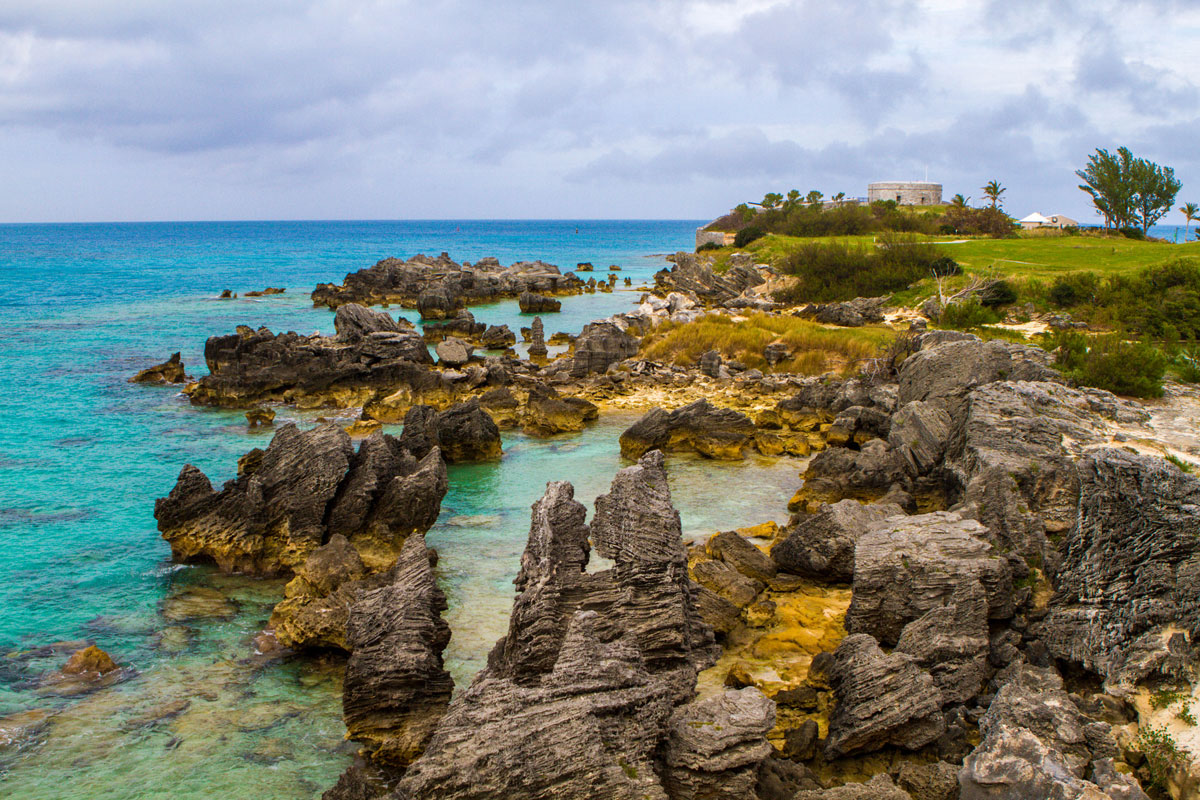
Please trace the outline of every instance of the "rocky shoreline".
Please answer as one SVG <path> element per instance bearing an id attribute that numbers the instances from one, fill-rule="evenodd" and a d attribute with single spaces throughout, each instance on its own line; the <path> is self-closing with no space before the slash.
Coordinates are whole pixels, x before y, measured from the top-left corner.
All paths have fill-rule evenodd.
<path id="1" fill-rule="evenodd" d="M 635 311 L 586 325 L 560 357 L 473 354 L 433 359 L 427 340 L 481 336 L 466 305 L 520 296 L 522 309 L 552 314 L 551 295 L 583 291 L 579 278 L 546 265 L 455 264 L 447 257 L 388 260 L 313 292 L 313 303 L 337 308 L 333 337 L 243 329 L 205 344 L 209 373 L 183 390 L 193 404 L 253 409 L 265 403 L 358 410 L 363 423 L 405 423 L 401 437 L 374 432 L 357 447 L 338 426 L 280 427 L 269 447 L 241 458 L 237 478 L 216 492 L 200 470 L 187 466 L 155 514 L 177 560 L 210 560 L 224 570 L 291 577 L 262 642 L 292 650 L 332 648 L 348 653 L 344 694 L 346 734 L 363 745 L 357 762 L 325 795 L 328 800 L 527 797 L 776 798 L 1097 798 L 1196 797 L 1200 748 L 1164 757 L 1148 734 L 1164 722 L 1148 698 L 1167 689 L 1190 697 L 1200 619 L 1200 480 L 1154 453 L 1162 412 L 1102 391 L 1070 387 L 1041 349 L 913 326 L 903 344 L 855 375 L 813 377 L 748 369 L 710 351 L 688 366 L 642 358 L 639 339 L 665 323 L 684 327 L 706 316 L 785 312 L 760 293 L 774 276 L 740 261 L 721 275 L 692 254 L 679 254 Z M 619 471 L 590 521 L 569 482 L 553 481 L 534 507 L 508 631 L 469 686 L 454 688 L 441 656 L 452 634 L 424 533 L 436 520 L 447 484 L 446 463 L 500 458 L 500 428 L 519 427 L 536 437 L 578 430 L 611 406 L 649 408 L 619 439 L 620 452 L 634 464 Z M 666 481 L 673 451 L 730 461 L 760 456 L 806 459 L 787 522 L 724 531 L 688 547 Z M 796 310 L 839 325 L 882 314 L 877 302 Z M 432 335 L 365 304 L 404 304 L 451 327 Z M 183 374 L 175 357 L 144 379 Z M 773 365 L 783 356 L 774 342 L 763 355 Z"/>

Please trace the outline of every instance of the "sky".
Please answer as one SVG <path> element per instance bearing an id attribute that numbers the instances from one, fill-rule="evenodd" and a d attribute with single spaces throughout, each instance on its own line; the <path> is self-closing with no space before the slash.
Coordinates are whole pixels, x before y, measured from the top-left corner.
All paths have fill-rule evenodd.
<path id="1" fill-rule="evenodd" d="M 1097 221 L 1074 173 L 1097 148 L 1130 147 L 1136 154 L 1173 167 L 1184 184 L 1177 205 L 1200 196 L 1200 0 L 648 0 L 432 0 L 3 0 L 0 9 L 0 222 L 207 219 L 617 218 L 707 219 L 775 190 L 863 196 L 872 180 L 931 179 L 978 202 L 989 179 L 1005 185 L 1005 209 L 1019 217 L 1035 211 Z"/>

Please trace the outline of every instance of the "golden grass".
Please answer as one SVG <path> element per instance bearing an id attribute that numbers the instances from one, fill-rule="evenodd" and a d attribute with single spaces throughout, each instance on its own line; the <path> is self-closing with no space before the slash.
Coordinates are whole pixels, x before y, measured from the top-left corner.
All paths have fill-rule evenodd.
<path id="1" fill-rule="evenodd" d="M 768 372 L 787 372 L 812 375 L 833 371 L 851 372 L 865 360 L 875 357 L 883 346 L 894 338 L 894 330 L 881 326 L 867 326 L 860 328 L 832 328 L 794 317 L 753 313 L 738 321 L 722 315 L 710 315 L 691 323 L 665 323 L 642 339 L 641 354 L 643 358 L 688 366 L 696 364 L 700 356 L 709 350 L 717 350 L 725 360 L 737 360 L 749 367 Z M 763 353 L 767 345 L 776 342 L 786 343 L 793 356 L 772 368 L 768 366 Z"/>

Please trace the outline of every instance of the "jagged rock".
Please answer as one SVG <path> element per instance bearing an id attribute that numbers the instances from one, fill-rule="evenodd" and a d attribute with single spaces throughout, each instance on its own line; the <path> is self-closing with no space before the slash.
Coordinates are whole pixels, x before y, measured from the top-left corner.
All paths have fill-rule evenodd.
<path id="1" fill-rule="evenodd" d="M 412 800 L 478 798 L 665 798 L 655 762 L 659 743 L 667 733 L 675 708 L 691 699 L 698 669 L 712 664 L 716 656 L 711 630 L 699 619 L 691 593 L 677 512 L 672 508 L 661 454 L 653 453 L 617 475 L 610 493 L 597 499 L 595 520 L 589 532 L 599 554 L 616 562 L 610 570 L 587 573 L 589 531 L 583 507 L 574 501 L 571 484 L 554 481 L 534 507 L 529 541 L 516 583 L 519 591 L 506 637 L 498 644 L 469 690 L 455 697 L 420 759 L 411 765 L 397 785 L 397 796 Z"/>
<path id="2" fill-rule="evenodd" d="M 701 560 L 692 566 L 692 575 L 696 582 L 742 609 L 754 602 L 758 595 L 765 587 L 764 583 L 742 574 L 724 561 L 712 560 Z"/>
<path id="3" fill-rule="evenodd" d="M 928 674 L 919 668 L 911 657 L 898 653 L 884 654 L 873 637 L 865 634 L 851 634 L 839 644 L 829 671 L 829 680 L 836 699 L 836 706 L 830 718 L 825 748 L 826 757 L 831 759 L 853 754 L 870 752 L 889 746 L 917 750 L 935 741 L 946 730 L 941 711 L 943 700 L 941 694 Z"/>
<path id="4" fill-rule="evenodd" d="M 807 306 L 798 313 L 803 316 L 810 317 L 823 324 L 847 327 L 859 327 L 869 323 L 881 322 L 884 318 L 883 310 L 888 298 L 884 297 L 866 298 L 861 297 L 848 301 L 823 304 L 813 304 Z"/>
<path id="5" fill-rule="evenodd" d="M 957 417 L 967 394 L 978 386 L 1002 380 L 1015 381 L 1044 381 L 1061 382 L 1062 378 L 1050 365 L 1051 355 L 1040 348 L 995 341 L 983 342 L 973 337 L 965 340 L 944 342 L 928 348 L 923 341 L 921 350 L 905 359 L 898 375 L 900 406 L 916 400 L 927 401 L 940 406 L 953 418 Z"/>
<path id="6" fill-rule="evenodd" d="M 1200 480 L 1159 458 L 1107 448 L 1092 452 L 1079 463 L 1079 514 L 1061 546 L 1063 560 L 1057 576 L 1057 590 L 1039 635 L 1055 657 L 1077 662 L 1114 684 L 1131 683 L 1153 672 L 1181 676 L 1187 672 L 1194 633 L 1200 625 Z"/>
<path id="7" fill-rule="evenodd" d="M 840 411 L 826 433 L 826 440 L 829 445 L 863 444 L 873 438 L 888 438 L 891 424 L 890 415 L 876 408 L 859 406 L 853 406 Z"/>
<path id="8" fill-rule="evenodd" d="M 433 361 L 421 335 L 413 331 L 376 331 L 351 342 L 318 335 L 302 337 L 293 332 L 274 334 L 265 327 L 255 331 L 240 325 L 236 335 L 211 337 L 204 347 L 209 374 L 184 389 L 193 403 L 204 405 L 242 407 L 280 401 L 316 405 L 327 403 L 345 406 L 363 405 L 384 388 L 394 393 L 401 387 L 412 396 L 443 397 L 449 391 L 441 376 L 427 368 Z"/>
<path id="9" fill-rule="evenodd" d="M 815 511 L 823 503 L 835 503 L 844 499 L 853 499 L 869 502 L 882 499 L 895 484 L 906 485 L 907 479 L 903 459 L 883 440 L 871 439 L 858 450 L 843 448 L 831 448 L 817 453 L 809 463 L 804 476 L 804 484 L 789 504 L 789 511 L 807 510 Z"/>
<path id="10" fill-rule="evenodd" d="M 431 321 L 424 324 L 422 330 L 424 340 L 428 343 L 436 343 L 452 336 L 464 339 L 470 339 L 480 336 L 488 327 L 483 323 L 477 323 L 472 313 L 466 309 L 459 309 L 453 317 L 440 322 Z"/>
<path id="11" fill-rule="evenodd" d="M 469 362 L 473 353 L 473 347 L 466 342 L 456 337 L 450 336 L 438 343 L 435 348 L 439 364 L 446 367 L 461 367 Z"/>
<path id="12" fill-rule="evenodd" d="M 774 367 L 786 360 L 792 356 L 791 350 L 787 344 L 782 342 L 774 342 L 767 345 L 764 349 L 764 357 L 769 366 Z"/>
<path id="13" fill-rule="evenodd" d="M 273 608 L 270 624 L 279 643 L 285 647 L 299 649 L 309 647 L 334 648 L 349 651 L 350 647 L 346 640 L 346 627 L 351 606 L 358 591 L 380 585 L 385 578 L 381 575 L 368 580 L 368 570 L 357 551 L 342 534 L 334 534 L 327 543 L 316 549 L 296 571 L 296 575 L 285 588 L 285 598 Z"/>
<path id="14" fill-rule="evenodd" d="M 392 554 L 410 532 L 427 529 L 435 521 L 446 488 L 445 470 L 440 454 L 432 454 L 419 464 L 409 454 L 400 452 L 396 440 L 378 433 L 366 439 L 356 455 L 346 432 L 329 423 L 302 433 L 291 423 L 279 428 L 255 469 L 248 470 L 216 493 L 202 471 L 185 465 L 170 496 L 156 500 L 155 513 L 160 531 L 171 546 L 173 557 L 180 561 L 213 560 L 222 570 L 263 574 L 286 573 L 296 568 L 333 533 L 343 533 L 361 550 Z"/>
<path id="15" fill-rule="evenodd" d="M 575 340 L 571 376 L 578 378 L 594 373 L 603 373 L 614 363 L 635 356 L 638 350 L 638 340 L 623 331 L 611 322 L 603 321 L 587 324 Z"/>
<path id="16" fill-rule="evenodd" d="M 953 593 L 946 604 L 932 609 L 904 627 L 894 651 L 912 656 L 920 666 L 929 671 L 946 704 L 963 704 L 978 695 L 988 675 L 989 634 L 987 598 L 979 581 L 966 581 L 953 589 Z"/>
<path id="17" fill-rule="evenodd" d="M 557 312 L 561 310 L 561 301 L 547 296 L 527 291 L 521 293 L 518 299 L 519 308 L 522 313 L 536 313 L 534 314 Z"/>
<path id="18" fill-rule="evenodd" d="M 659 408 L 652 409 L 620 436 L 621 454 L 627 458 L 637 458 L 643 453 L 656 449 L 666 451 L 694 451 L 711 458 L 740 459 L 744 457 L 743 450 L 752 441 L 755 432 L 753 422 L 745 415 L 731 409 L 720 409 L 713 406 L 704 398 L 669 413 Z"/>
<path id="19" fill-rule="evenodd" d="M 846 630 L 856 633 L 868 633 L 887 645 L 896 645 L 904 626 L 950 600 L 956 587 L 968 582 L 979 581 L 987 598 L 988 618 L 996 620 L 1011 618 L 1014 608 L 1011 566 L 986 540 L 986 529 L 976 521 L 962 518 L 953 512 L 936 512 L 912 517 L 891 517 L 872 526 L 856 543 L 852 601 L 846 615 Z"/>
<path id="20" fill-rule="evenodd" d="M 694 582 L 692 589 L 698 612 L 703 621 L 712 627 L 717 634 L 724 635 L 728 634 L 738 627 L 741 621 L 741 611 L 739 606 L 705 586 Z"/>
<path id="21" fill-rule="evenodd" d="M 517 339 L 516 335 L 505 325 L 489 326 L 480 337 L 480 343 L 484 348 L 494 350 L 498 349 L 502 350 L 511 347 L 515 346 Z"/>
<path id="22" fill-rule="evenodd" d="M 765 281 L 753 266 L 742 264 L 733 265 L 721 275 L 714 272 L 709 261 L 698 257 L 692 253 L 680 252 L 673 255 L 674 266 L 655 274 L 656 289 L 664 293 L 674 290 L 686 294 L 691 294 L 712 305 L 719 305 L 733 300 L 748 289 L 762 285 Z"/>
<path id="23" fill-rule="evenodd" d="M 702 373 L 707 376 L 715 379 L 720 377 L 720 370 L 722 363 L 721 354 L 714 350 L 709 350 L 702 354 L 699 360 L 699 368 Z"/>
<path id="24" fill-rule="evenodd" d="M 181 359 L 181 352 L 176 352 L 165 362 L 142 370 L 129 380 L 134 383 L 155 383 L 168 384 L 185 383 L 187 379 L 184 365 Z"/>
<path id="25" fill-rule="evenodd" d="M 406 541 L 385 586 L 361 593 L 348 614 L 347 641 L 351 651 L 344 678 L 343 711 L 349 737 L 365 744 L 372 760 L 390 766 L 407 766 L 420 755 L 449 702 L 454 683 L 443 665 L 442 653 L 450 638 L 450 629 L 440 614 L 447 609 L 446 597 L 437 586 L 431 565 L 436 555 L 426 547 L 422 533 L 414 533 Z"/>
<path id="26" fill-rule="evenodd" d="M 775 704 L 754 687 L 728 691 L 704 700 L 693 701 L 676 710 L 671 719 L 665 744 L 663 760 L 666 766 L 663 783 L 671 800 L 696 800 L 721 797 L 750 797 L 754 795 L 760 764 L 774 752 L 765 735 L 775 725 Z"/>
<path id="27" fill-rule="evenodd" d="M 490 415 L 498 427 L 505 428 L 515 427 L 519 423 L 520 415 L 520 403 L 508 387 L 496 387 L 479 396 L 480 407 Z"/>
<path id="28" fill-rule="evenodd" d="M 895 773 L 895 780 L 898 787 L 909 794 L 913 800 L 959 800 L 958 766 L 942 761 L 927 763 L 917 763 L 905 761 Z"/>
<path id="29" fill-rule="evenodd" d="M 913 475 L 927 474 L 941 462 L 950 438 L 951 422 L 949 414 L 939 406 L 921 401 L 912 401 L 904 406 L 892 416 L 888 439 L 894 451 L 902 457 Z"/>
<path id="30" fill-rule="evenodd" d="M 545 358 L 548 354 L 548 350 L 545 343 L 543 323 L 540 316 L 536 316 L 532 322 L 530 332 L 530 341 L 528 353 L 531 358 Z"/>
<path id="31" fill-rule="evenodd" d="M 780 571 L 837 582 L 851 582 L 854 574 L 855 545 L 859 537 L 872 525 L 890 517 L 903 514 L 903 510 L 897 505 L 882 503 L 865 505 L 855 500 L 845 500 L 832 504 L 822 504 L 815 514 L 793 518 L 769 552 Z"/>
<path id="32" fill-rule="evenodd" d="M 401 333 L 412 330 L 411 324 L 398 322 L 385 312 L 371 310 L 361 305 L 351 303 L 337 308 L 334 321 L 337 340 L 344 342 L 355 342 L 374 333 Z"/>
<path id="33" fill-rule="evenodd" d="M 267 287 L 266 289 L 245 292 L 245 297 L 257 297 L 278 295 L 286 293 L 286 289 L 282 287 Z"/>
<path id="34" fill-rule="evenodd" d="M 562 396 L 551 387 L 540 384 L 536 384 L 531 387 L 520 417 L 520 426 L 525 433 L 535 436 L 550 436 L 558 433 L 580 431 L 585 427 L 585 423 L 597 419 L 599 414 L 599 409 L 589 401 L 579 398 Z"/>
<path id="35" fill-rule="evenodd" d="M 482 409 L 478 398 L 474 397 L 440 412 L 429 406 L 415 406 L 405 415 L 404 426 L 399 442 L 400 446 L 418 458 L 423 458 L 435 447 L 440 449 L 444 458 L 451 463 L 496 460 L 503 456 L 499 429 L 488 413 Z"/>
<path id="36" fill-rule="evenodd" d="M 736 533 L 730 531 L 716 534 L 710 538 L 706 544 L 706 552 L 712 558 L 722 560 L 744 575 L 765 584 L 775 577 L 777 570 L 775 562 L 759 549 Z"/>
<path id="37" fill-rule="evenodd" d="M 863 783 L 852 783 L 828 789 L 798 791 L 792 800 L 913 800 L 909 794 L 896 786 L 888 775 L 880 774 Z"/>
<path id="38" fill-rule="evenodd" d="M 783 752 L 788 758 L 798 761 L 809 761 L 816 755 L 819 738 L 819 727 L 816 721 L 812 719 L 807 719 L 796 728 L 788 730 L 785 735 L 785 744 Z"/>
<path id="39" fill-rule="evenodd" d="M 371 267 L 347 275 L 341 286 L 320 283 L 312 293 L 313 304 L 334 308 L 352 302 L 368 305 L 386 303 L 419 307 L 424 318 L 450 318 L 456 310 L 465 306 L 491 302 L 508 297 L 517 297 L 525 290 L 542 294 L 577 294 L 583 283 L 569 272 L 564 276 L 556 266 L 540 262 L 518 262 L 504 269 L 494 258 L 483 258 L 474 265 L 456 263 L 445 253 L 436 258 L 419 255 L 405 261 L 393 258 L 383 260 Z"/>
<path id="40" fill-rule="evenodd" d="M 118 666 L 108 653 L 93 644 L 73 653 L 61 670 L 64 675 L 99 678 L 101 676 L 118 669 Z"/>
<path id="41" fill-rule="evenodd" d="M 1130 777 L 1118 775 L 1111 768 L 1111 760 L 1117 753 L 1117 745 L 1107 724 L 1087 718 L 1063 689 L 1061 679 L 1053 672 L 1024 666 L 1003 686 L 980 721 L 981 744 L 965 759 L 959 776 L 962 800 L 985 800 L 989 798 L 1036 797 L 1100 800 L 1147 797 Z M 1091 772 L 1106 785 L 1099 786 L 1085 779 Z"/>

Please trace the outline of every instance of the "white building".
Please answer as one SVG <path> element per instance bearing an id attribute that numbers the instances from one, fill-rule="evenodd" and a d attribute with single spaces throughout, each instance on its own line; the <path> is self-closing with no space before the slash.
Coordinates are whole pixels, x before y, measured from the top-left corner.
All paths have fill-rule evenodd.
<path id="1" fill-rule="evenodd" d="M 1028 230 L 1047 229 L 1051 228 L 1056 229 L 1060 229 L 1068 227 L 1079 227 L 1079 222 L 1064 215 L 1053 215 L 1049 217 L 1044 216 L 1037 212 L 1035 212 L 1018 221 L 1023 230 Z"/>

